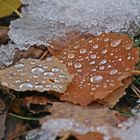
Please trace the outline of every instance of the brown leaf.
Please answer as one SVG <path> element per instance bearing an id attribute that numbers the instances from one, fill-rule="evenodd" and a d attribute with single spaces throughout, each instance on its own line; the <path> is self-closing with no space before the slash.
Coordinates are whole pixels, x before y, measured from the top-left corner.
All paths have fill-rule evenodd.
<path id="1" fill-rule="evenodd" d="M 49 116 L 44 118 L 40 120 L 41 124 L 49 119 L 56 118 L 68 118 L 78 121 L 76 122 L 81 122 L 87 126 L 89 127 L 94 126 L 94 127 L 102 125 L 103 126 L 111 126 L 116 127 L 119 122 L 120 124 L 120 120 L 116 116 L 116 112 L 108 109 L 107 107 L 98 104 L 94 104 L 92 105 L 87 107 L 83 107 L 81 106 L 75 105 L 68 103 L 63 103 L 55 102 L 50 110 L 51 114 L 52 113 L 50 117 Z"/>
<path id="2" fill-rule="evenodd" d="M 4 112 L 5 106 L 5 105 L 1 98 L 0 99 L 0 138 L 1 140 L 4 136 L 5 132 L 5 124 L 7 112 L 6 109 Z"/>
<path id="3" fill-rule="evenodd" d="M 61 95 L 61 100 L 64 100 L 72 102 L 76 104 L 85 105 L 97 100 L 103 100 L 108 97 L 119 88 L 124 86 L 122 81 L 131 76 L 134 69 L 134 65 L 138 62 L 139 54 L 138 49 L 132 47 L 133 43 L 128 36 L 124 34 L 120 35 L 115 33 L 104 33 L 95 37 L 89 35 L 89 37 L 84 37 L 86 36 L 80 37 L 75 41 L 67 41 L 64 46 L 60 51 L 59 55 L 54 53 L 55 48 L 58 48 L 59 44 L 55 44 L 48 49 L 52 55 L 56 55 L 64 64 L 66 64 L 71 74 L 74 74 L 74 78 L 64 95 Z M 122 95 L 118 95 L 120 96 L 115 96 L 114 100 L 118 100 Z"/>
<path id="4" fill-rule="evenodd" d="M 47 116 L 41 119 L 40 122 L 42 125 L 42 129 L 46 129 L 46 130 L 50 137 L 55 136 L 53 137 L 60 136 L 64 136 L 66 133 L 74 135 L 86 135 L 80 138 L 84 138 L 89 136 L 88 133 L 96 132 L 101 133 L 101 136 L 105 136 L 113 138 L 115 135 L 113 129 L 116 129 L 116 127 L 121 121 L 119 117 L 117 116 L 115 111 L 110 110 L 106 107 L 102 106 L 98 104 L 94 104 L 90 106 L 86 107 L 75 105 L 68 103 L 59 103 L 57 102 L 53 104 L 53 106 L 50 111 L 51 111 L 51 115 L 49 116 Z M 93 135 L 94 133 L 90 135 L 94 136 Z"/>
<path id="5" fill-rule="evenodd" d="M 8 135 L 7 133 L 7 139 L 9 140 L 13 140 L 20 136 L 21 135 L 25 132 L 27 131 L 27 126 L 21 122 L 18 122 L 15 127 L 15 128 L 11 133 L 10 131 Z"/>
<path id="6" fill-rule="evenodd" d="M 74 136 L 78 139 L 76 140 L 105 140 L 105 139 L 104 135 L 98 132 L 92 132 L 94 133 L 89 133 L 85 135 L 76 135 Z M 109 140 L 121 140 L 121 139 L 113 137 L 111 138 L 110 136 Z"/>
<path id="7" fill-rule="evenodd" d="M 21 59 L 19 62 L 12 66 L 8 68 L 4 69 L 0 71 L 0 77 L 1 85 L 11 89 L 13 89 L 17 91 L 22 91 L 31 90 L 31 91 L 35 90 L 40 92 L 47 91 L 54 91 L 60 93 L 66 92 L 65 91 L 72 80 L 73 76 L 69 73 L 65 65 L 60 63 L 57 58 L 53 57 L 49 57 L 45 60 L 43 60 L 41 61 L 37 59 L 30 59 L 32 58 L 26 59 Z"/>
<path id="8" fill-rule="evenodd" d="M 8 38 L 8 34 L 7 34 L 9 29 L 7 28 L 9 27 L 6 27 L 0 26 L 0 43 L 4 43 Z"/>
<path id="9" fill-rule="evenodd" d="M 45 112 L 49 109 L 47 107 L 48 103 L 52 103 L 48 98 L 37 96 L 33 96 L 29 97 L 25 97 L 23 100 L 23 105 L 28 107 L 29 111 L 31 111 L 32 113 L 36 113 Z M 34 108 L 31 108 L 31 105 L 34 105 Z"/>

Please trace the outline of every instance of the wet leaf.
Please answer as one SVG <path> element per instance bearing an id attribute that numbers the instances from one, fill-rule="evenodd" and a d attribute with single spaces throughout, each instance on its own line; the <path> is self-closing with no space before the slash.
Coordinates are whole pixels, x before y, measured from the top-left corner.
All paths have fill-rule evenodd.
<path id="1" fill-rule="evenodd" d="M 135 68 L 134 65 L 138 62 L 139 56 L 139 50 L 132 47 L 133 43 L 125 33 L 120 35 L 115 33 L 104 33 L 100 35 L 95 37 L 90 35 L 88 36 L 81 36 L 76 40 L 72 41 L 69 39 L 64 45 L 60 52 L 55 53 L 55 50 L 58 50 L 60 44 L 59 42 L 51 45 L 48 49 L 51 54 L 56 56 L 65 64 L 66 64 L 71 74 L 74 74 L 74 78 L 72 82 L 64 94 L 59 98 L 62 100 L 73 102 L 73 103 L 82 105 L 86 105 L 94 101 L 98 101 L 101 103 L 105 103 L 111 107 L 124 95 L 124 91 L 132 81 L 131 76 L 132 78 L 132 72 Z"/>
<path id="2" fill-rule="evenodd" d="M 53 57 L 49 57 L 45 60 L 43 60 L 41 61 L 37 59 L 30 59 L 32 58 L 26 59 L 21 59 L 19 62 L 12 66 L 7 68 L 0 71 L 0 79 L 1 85 L 13 90 L 18 91 L 28 91 L 26 90 L 35 91 L 33 90 L 41 92 L 46 91 L 54 91 L 60 93 L 64 93 L 67 88 L 67 87 L 71 82 L 73 77 L 68 71 L 65 65 L 60 63 L 57 58 Z"/>
<path id="3" fill-rule="evenodd" d="M 20 15 L 18 11 L 17 10 L 21 5 L 21 4 L 20 0 L 0 0 L 0 18 L 6 16 L 10 15 L 13 11 L 14 12 L 18 14 L 19 15 Z"/>

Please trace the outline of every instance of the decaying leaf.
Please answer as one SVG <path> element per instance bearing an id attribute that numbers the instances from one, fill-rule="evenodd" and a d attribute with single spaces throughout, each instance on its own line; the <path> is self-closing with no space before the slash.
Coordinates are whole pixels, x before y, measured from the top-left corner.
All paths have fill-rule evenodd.
<path id="1" fill-rule="evenodd" d="M 52 103 L 48 98 L 44 97 L 34 96 L 30 96 L 32 97 L 25 97 L 23 100 L 23 105 L 28 107 L 29 111 L 33 113 L 47 112 L 45 111 L 47 111 L 49 107 L 46 106 L 51 103 Z M 33 105 L 34 107 L 34 108 L 30 106 Z"/>
<path id="2" fill-rule="evenodd" d="M 112 137 L 109 138 L 98 132 L 92 132 L 94 133 L 89 133 L 85 135 L 78 135 L 74 136 L 78 139 L 76 140 L 103 140 L 107 139 L 112 140 L 122 140 L 120 139 L 116 137 L 117 138 L 114 137 L 110 138 Z"/>
<path id="3" fill-rule="evenodd" d="M 85 105 L 97 100 L 103 100 L 111 95 L 118 99 L 112 99 L 117 101 L 120 97 L 124 95 L 124 86 L 125 86 L 122 80 L 129 81 L 125 83 L 128 85 L 130 80 L 124 80 L 132 76 L 132 72 L 135 68 L 134 65 L 138 62 L 139 56 L 139 50 L 132 47 L 133 43 L 126 34 L 121 34 L 121 35 L 114 33 L 104 33 L 100 35 L 95 37 L 90 37 L 92 36 L 87 37 L 83 36 L 75 41 L 67 41 L 62 49 L 59 54 L 54 51 L 56 46 L 57 49 L 60 43 L 51 46 L 48 48 L 49 52 L 53 55 L 57 55 L 58 58 L 65 64 L 66 64 L 71 74 L 74 74 L 74 78 L 72 82 L 65 93 L 61 96 L 61 100 L 64 100 L 72 102 L 76 104 Z M 123 92 L 118 96 L 114 96 L 114 95 L 119 87 Z M 111 104 L 113 103 L 108 103 Z"/>
<path id="4" fill-rule="evenodd" d="M 4 43 L 8 38 L 8 27 L 6 27 L 0 26 L 0 43 Z"/>
<path id="5" fill-rule="evenodd" d="M 35 139 L 42 140 L 48 139 L 49 140 L 54 140 L 58 136 L 63 136 L 67 133 L 75 136 L 84 135 L 88 135 L 88 133 L 92 133 L 92 131 L 94 135 L 97 131 L 97 133 L 101 133 L 100 138 L 109 138 L 107 139 L 112 140 L 114 139 L 110 139 L 115 136 L 115 134 L 113 130 L 113 128 L 115 129 L 117 123 L 120 123 L 120 120 L 116 117 L 115 112 L 110 110 L 106 107 L 104 107 L 98 104 L 96 104 L 86 107 L 75 105 L 68 103 L 60 103 L 56 102 L 55 104 L 54 102 L 52 109 L 49 111 L 51 111 L 51 115 L 44 118 L 39 121 L 42 125 L 40 132 L 39 130 L 30 132 L 27 136 L 27 140 L 31 139 L 31 140 Z M 96 139 L 99 140 L 101 139 Z"/>
<path id="6" fill-rule="evenodd" d="M 32 91 L 35 90 L 40 92 L 47 91 L 55 91 L 59 93 L 63 93 L 72 80 L 73 76 L 69 73 L 65 65 L 60 63 L 57 58 L 53 57 L 49 57 L 45 60 L 43 60 L 41 61 L 37 59 L 30 59 L 32 58 L 26 59 L 21 59 L 19 62 L 12 66 L 7 68 L 0 71 L 0 81 L 2 86 L 5 86 L 11 89 L 13 89 L 17 91 L 24 91 L 28 90 Z"/>
<path id="7" fill-rule="evenodd" d="M 19 50 L 27 49 L 30 45 L 39 44 L 44 45 L 48 45 L 49 41 L 59 36 L 65 36 L 65 32 L 66 33 L 70 31 L 75 31 L 79 30 L 82 32 L 89 32 L 93 34 L 104 32 L 126 32 L 133 36 L 139 29 L 140 25 L 139 19 L 140 17 L 140 1 L 136 0 L 131 1 L 121 0 L 118 2 L 110 0 L 95 1 L 91 0 L 86 1 L 84 0 L 79 0 L 75 1 L 71 0 L 67 1 L 59 0 L 52 1 L 48 0 L 22 0 L 23 4 L 27 5 L 22 8 L 22 18 L 12 22 L 11 27 L 9 34 L 12 41 L 19 45 L 23 44 L 23 47 L 19 46 Z"/>
<path id="8" fill-rule="evenodd" d="M 7 113 L 6 109 L 4 112 L 5 106 L 5 105 L 1 98 L 0 99 L 0 138 L 1 140 L 4 136 L 5 132 L 5 122 Z"/>
<path id="9" fill-rule="evenodd" d="M 8 16 L 9 15 L 13 12 L 17 12 L 16 13 L 18 12 L 15 10 L 19 8 L 21 4 L 20 0 L 0 0 L 0 17 Z"/>
<path id="10" fill-rule="evenodd" d="M 75 120 L 76 122 L 80 122 L 84 124 L 88 127 L 92 127 L 92 126 L 96 127 L 101 126 L 111 126 L 116 127 L 119 122 L 120 124 L 120 120 L 116 117 L 115 113 L 117 112 L 108 109 L 107 107 L 97 104 L 89 105 L 91 106 L 86 107 L 75 105 L 68 103 L 63 103 L 55 102 L 50 110 L 51 114 L 51 116 L 43 117 L 40 121 L 42 125 L 43 123 L 48 121 L 47 120 L 55 118 L 63 118 Z"/>

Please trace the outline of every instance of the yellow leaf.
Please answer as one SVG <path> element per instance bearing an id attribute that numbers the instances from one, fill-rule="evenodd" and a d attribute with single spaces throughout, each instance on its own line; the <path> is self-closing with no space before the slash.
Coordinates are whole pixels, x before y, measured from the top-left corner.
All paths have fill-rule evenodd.
<path id="1" fill-rule="evenodd" d="M 14 12 L 19 16 L 20 16 L 20 13 L 16 10 L 20 7 L 21 3 L 20 0 L 0 0 L 0 18 L 6 16 L 10 15 L 13 11 Z"/>

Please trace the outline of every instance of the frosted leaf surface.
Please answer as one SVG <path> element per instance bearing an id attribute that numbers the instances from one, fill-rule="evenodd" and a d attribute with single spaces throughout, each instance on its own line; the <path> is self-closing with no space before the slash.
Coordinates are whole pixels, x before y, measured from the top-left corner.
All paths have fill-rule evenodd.
<path id="1" fill-rule="evenodd" d="M 0 45 L 0 68 L 8 66 L 12 64 L 13 62 L 16 50 L 15 51 L 16 45 L 12 44 L 8 44 L 6 45 Z"/>
<path id="2" fill-rule="evenodd" d="M 17 44 L 31 45 L 34 44 L 42 44 L 47 45 L 49 40 L 53 39 L 59 36 L 64 36 L 66 32 L 73 30 L 79 30 L 83 32 L 87 31 L 92 33 L 97 34 L 101 32 L 111 32 L 109 31 L 118 32 L 126 32 L 131 35 L 135 34 L 139 30 L 140 24 L 140 1 L 138 0 L 110 0 L 101 0 L 103 1 L 95 0 L 71 0 L 67 1 L 61 0 L 39 0 L 41 1 L 35 0 L 23 0 L 23 3 L 29 5 L 22 8 L 23 17 L 11 23 L 11 28 L 9 34 L 11 39 Z M 18 48 L 21 49 L 27 49 L 27 45 L 26 47 Z"/>
<path id="3" fill-rule="evenodd" d="M 26 59 L 21 59 L 19 62 L 12 66 L 7 68 L 0 71 L 0 79 L 1 85 L 6 87 L 10 89 L 13 89 L 17 91 L 25 91 L 29 90 L 31 91 L 35 90 L 40 92 L 47 91 L 55 91 L 59 93 L 63 93 L 65 91 L 72 80 L 73 76 L 71 76 L 67 69 L 65 65 L 60 63 L 57 58 L 53 57 L 51 57 L 41 61 L 38 59 L 30 59 L 32 58 Z"/>

